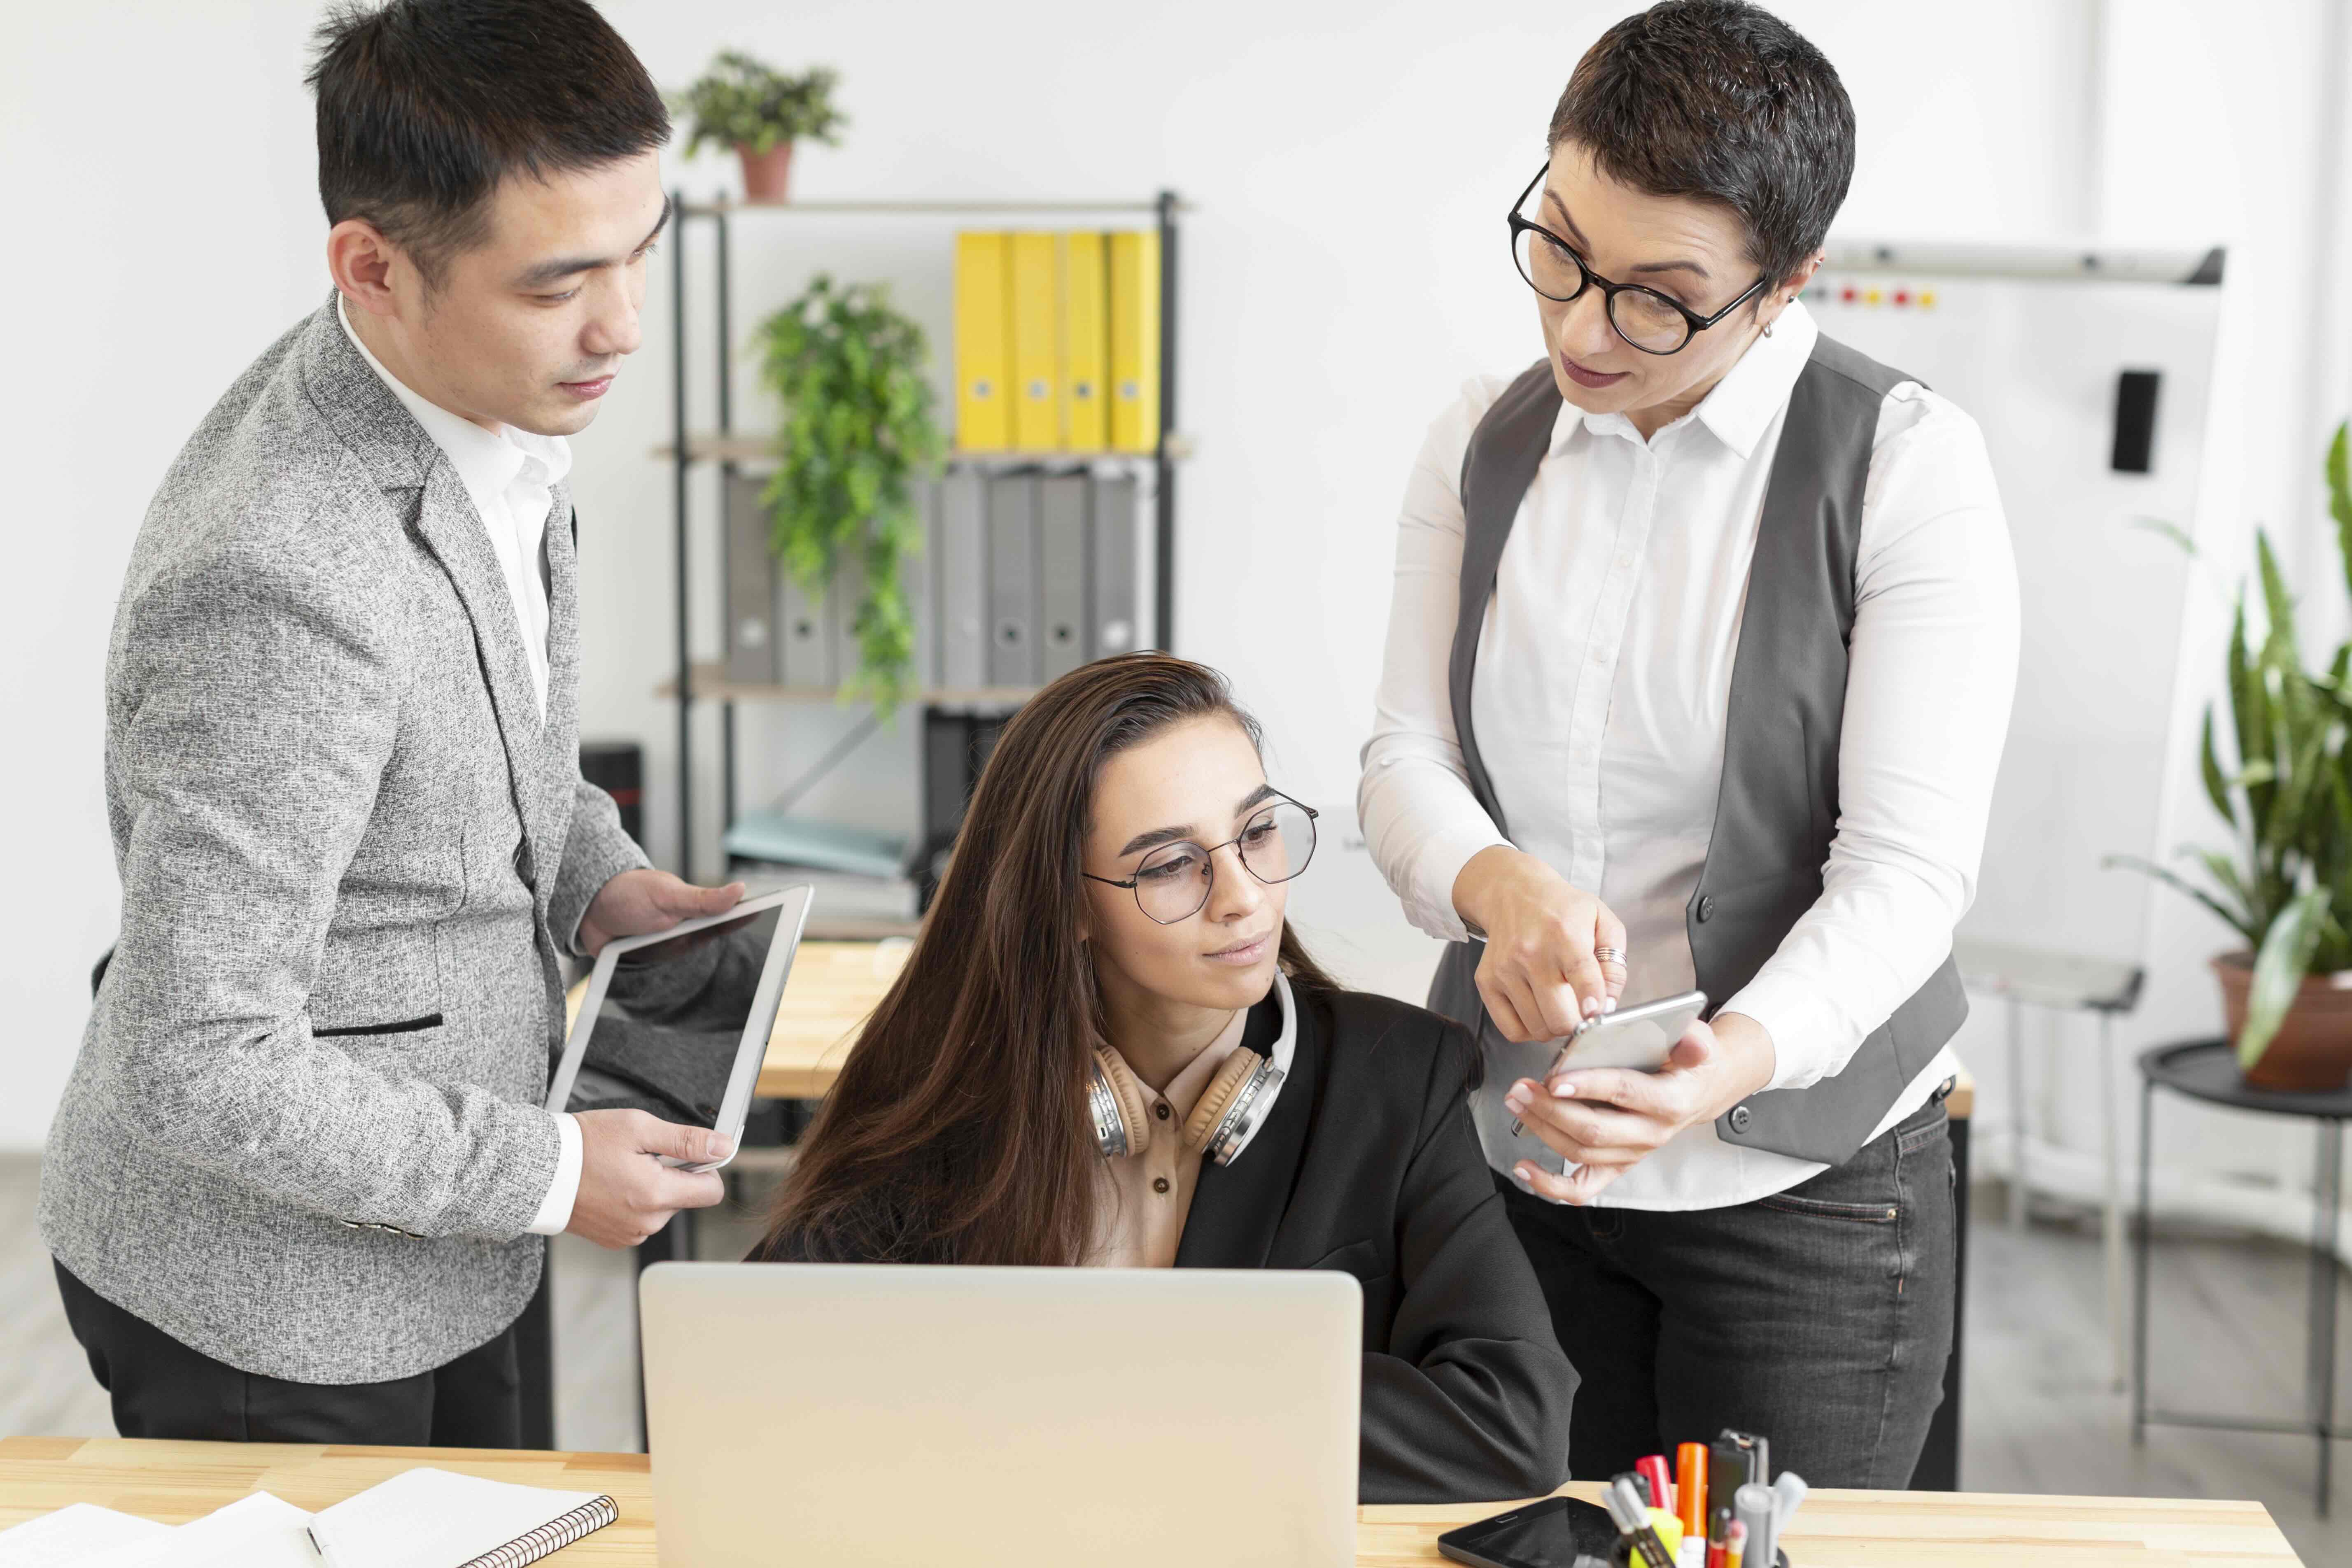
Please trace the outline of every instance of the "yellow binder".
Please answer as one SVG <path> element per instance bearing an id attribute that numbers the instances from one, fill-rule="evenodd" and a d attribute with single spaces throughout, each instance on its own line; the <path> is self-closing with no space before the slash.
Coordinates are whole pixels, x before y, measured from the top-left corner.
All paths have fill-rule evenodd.
<path id="1" fill-rule="evenodd" d="M 1109 234 L 1110 448 L 1120 452 L 1150 453 L 1159 449 L 1160 418 L 1160 405 L 1161 305 L 1159 237 L 1150 232 L 1125 231 Z"/>
<path id="2" fill-rule="evenodd" d="M 1065 236 L 1064 313 L 1065 384 L 1067 405 L 1066 424 L 1068 449 L 1076 452 L 1099 452 L 1109 448 L 1107 384 L 1109 366 L 1107 325 L 1108 277 L 1104 234 L 1097 232 L 1074 232 Z"/>
<path id="3" fill-rule="evenodd" d="M 1064 447 L 1060 329 L 1060 236 L 1047 232 L 1014 232 L 1010 237 L 1013 390 L 1012 449 L 1024 452 L 1055 452 Z"/>
<path id="4" fill-rule="evenodd" d="M 1009 371 L 1007 236 L 1002 233 L 967 232 L 958 234 L 955 268 L 956 446 L 961 450 L 979 452 L 1003 451 L 1011 446 L 1012 430 L 1007 380 Z"/>

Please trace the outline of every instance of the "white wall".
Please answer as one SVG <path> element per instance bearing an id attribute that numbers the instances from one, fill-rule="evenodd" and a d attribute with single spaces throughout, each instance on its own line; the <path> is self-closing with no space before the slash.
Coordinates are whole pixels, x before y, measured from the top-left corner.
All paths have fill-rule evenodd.
<path id="1" fill-rule="evenodd" d="M 1181 476 L 1178 649 L 1226 668 L 1270 727 L 1278 777 L 1310 801 L 1349 802 L 1382 628 L 1393 509 L 1423 427 L 1465 375 L 1519 368 L 1538 353 L 1533 311 L 1503 252 L 1502 209 L 1540 159 L 1547 113 L 1578 54 L 1624 5 L 1499 4 L 1499 0 L 1125 7 L 1039 0 L 1001 5 L 614 2 L 608 12 L 665 83 L 683 83 L 722 45 L 842 68 L 851 123 L 844 148 L 803 150 L 796 177 L 805 195 L 1183 195 L 1181 424 L 1200 447 Z M 204 408 L 256 352 L 324 293 L 302 65 L 310 4 L 56 6 L 18 23 L 0 65 L 0 175 L 20 233 L 0 263 L 16 335 L 0 424 L 15 485 L 0 648 L 6 664 L 0 821 L 26 825 L 0 938 L 16 960 L 0 970 L 0 1148 L 37 1143 L 83 1026 L 87 966 L 114 929 L 116 895 L 100 797 L 100 665 L 117 583 L 145 497 Z M 2185 92 L 2095 87 L 2122 49 L 2139 69 L 2158 27 L 2131 6 L 2021 0 L 1884 7 L 1851 0 L 1799 0 L 1781 8 L 1839 63 L 1860 113 L 1863 158 L 1843 226 L 1853 233 L 2000 239 L 2084 236 L 2103 191 L 2113 237 L 2243 233 L 2245 264 L 2295 272 L 2308 229 L 2264 223 L 2273 188 L 2310 203 L 2317 54 L 2273 46 L 2315 34 L 2319 6 L 2290 0 L 2232 7 L 2228 27 L 2183 3 L 2188 41 L 2161 57 Z M 671 709 L 653 697 L 672 638 L 667 469 L 646 455 L 667 434 L 668 276 L 657 263 L 644 348 L 575 451 L 583 532 L 584 730 L 646 742 L 655 853 L 675 861 Z M 738 333 L 817 266 L 861 278 L 903 265 L 908 308 L 939 320 L 948 230 L 758 216 L 739 231 Z M 877 736 L 810 805 L 898 824 L 913 813 L 910 733 Z M 770 795 L 852 720 L 821 710 L 744 718 L 746 799 Z M 708 650 L 717 590 L 706 526 L 693 590 Z M 724 160 L 709 155 L 673 175 L 696 195 L 732 183 Z M 709 324 L 708 258 L 695 238 L 690 342 Z M 103 70 L 112 100 L 146 106 L 140 118 L 89 113 L 88 79 Z M 704 769 L 697 823 L 714 825 L 718 782 Z M 2249 434 L 2247 469 L 2279 468 Z M 2244 121 L 2219 146 L 2201 133 Z"/>

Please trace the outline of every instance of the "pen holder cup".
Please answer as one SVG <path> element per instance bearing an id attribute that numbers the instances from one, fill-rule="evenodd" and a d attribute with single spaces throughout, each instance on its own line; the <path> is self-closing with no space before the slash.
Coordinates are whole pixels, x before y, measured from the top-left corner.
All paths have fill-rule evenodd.
<path id="1" fill-rule="evenodd" d="M 1630 1541 L 1620 1539 L 1611 1559 L 1617 1568 L 1638 1568 Z M 1774 1568 L 1793 1568 L 1786 1552 L 1776 1548 Z"/>

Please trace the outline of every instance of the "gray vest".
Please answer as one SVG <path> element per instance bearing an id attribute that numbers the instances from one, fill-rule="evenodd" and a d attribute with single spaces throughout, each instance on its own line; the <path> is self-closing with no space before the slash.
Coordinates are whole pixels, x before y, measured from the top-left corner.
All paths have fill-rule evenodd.
<path id="1" fill-rule="evenodd" d="M 1719 798 L 1707 856 L 1685 913 L 1698 985 L 1717 1007 L 1748 984 L 1822 891 L 1824 868 L 1839 816 L 1838 751 L 1855 603 L 1854 567 L 1864 488 L 1882 400 L 1905 377 L 1823 336 L 1794 384 L 1763 503 L 1732 677 Z M 1838 1165 L 1852 1156 L 1967 1016 L 1967 1000 L 1950 957 L 1864 1043 L 1843 1071 L 1809 1088 L 1756 1094 L 1716 1121 L 1725 1142 Z M 1504 833 L 1509 831 L 1481 757 L 1473 722 L 1472 686 L 1477 647 L 1501 559 L 1522 499 L 1548 451 L 1561 401 L 1549 363 L 1539 362 L 1517 379 L 1483 418 L 1465 450 L 1461 483 L 1466 530 L 1450 669 L 1451 708 L 1473 793 Z M 1428 1005 L 1482 1034 L 1489 1027 L 1474 983 L 1482 943 L 1454 943 L 1443 957 Z"/>

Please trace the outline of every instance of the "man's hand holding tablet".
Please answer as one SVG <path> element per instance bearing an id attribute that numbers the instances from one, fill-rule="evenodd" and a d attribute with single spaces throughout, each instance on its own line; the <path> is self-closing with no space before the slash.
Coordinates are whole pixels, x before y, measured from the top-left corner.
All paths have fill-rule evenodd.
<path id="1" fill-rule="evenodd" d="M 580 1184 L 568 1230 L 601 1247 L 616 1249 L 635 1246 L 660 1230 L 677 1210 L 713 1206 L 725 1195 L 723 1183 L 716 1172 L 680 1169 L 664 1162 L 666 1157 L 691 1164 L 725 1160 L 733 1152 L 733 1140 L 712 1130 L 665 1121 L 637 1109 L 574 1111 L 583 1137 L 583 1164 Z"/>
<path id="2" fill-rule="evenodd" d="M 588 936 L 597 953 L 547 1098 L 548 1110 L 570 1112 L 581 1128 L 583 1165 L 569 1230 L 608 1248 L 633 1246 L 661 1228 L 677 1210 L 712 1205 L 724 1194 L 715 1170 L 734 1153 L 809 906 L 810 889 L 802 886 L 741 900 L 738 883 L 720 906 L 685 919 L 661 918 L 681 906 L 647 888 L 632 933 L 608 926 Z M 681 898 L 704 894 L 680 882 L 673 891 Z"/>

